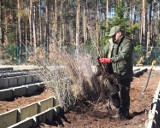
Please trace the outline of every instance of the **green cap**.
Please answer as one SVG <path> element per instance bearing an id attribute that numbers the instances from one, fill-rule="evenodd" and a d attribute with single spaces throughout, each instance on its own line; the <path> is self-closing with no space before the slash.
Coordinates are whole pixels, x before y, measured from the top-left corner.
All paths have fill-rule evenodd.
<path id="1" fill-rule="evenodd" d="M 108 36 L 110 36 L 110 37 L 114 35 L 115 35 L 115 33 L 120 31 L 120 26 L 115 26 L 111 28 L 110 33 Z"/>

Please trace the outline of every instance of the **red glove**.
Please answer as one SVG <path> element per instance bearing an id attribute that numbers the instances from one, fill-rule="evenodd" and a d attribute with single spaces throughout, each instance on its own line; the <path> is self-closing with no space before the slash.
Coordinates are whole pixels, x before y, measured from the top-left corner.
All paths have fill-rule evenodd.
<path id="1" fill-rule="evenodd" d="M 110 58 L 101 58 L 100 57 L 99 62 L 103 64 L 111 63 L 112 61 L 112 59 Z"/>

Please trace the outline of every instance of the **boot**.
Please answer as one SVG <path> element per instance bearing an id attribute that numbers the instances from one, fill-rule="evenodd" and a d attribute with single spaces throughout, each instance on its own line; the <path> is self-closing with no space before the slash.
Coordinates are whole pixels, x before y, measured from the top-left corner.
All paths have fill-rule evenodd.
<path id="1" fill-rule="evenodd" d="M 129 110 L 127 110 L 123 112 L 121 116 L 122 121 L 124 119 L 131 119 L 132 118 L 129 113 Z"/>

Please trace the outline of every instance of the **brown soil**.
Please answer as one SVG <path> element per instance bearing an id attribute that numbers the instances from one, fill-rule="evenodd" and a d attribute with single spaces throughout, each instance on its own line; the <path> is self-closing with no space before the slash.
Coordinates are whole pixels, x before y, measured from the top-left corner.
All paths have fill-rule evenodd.
<path id="1" fill-rule="evenodd" d="M 0 101 L 0 113 L 3 113 L 13 109 L 21 108 L 21 107 L 25 106 L 34 102 L 36 102 L 49 97 L 54 95 L 53 94 L 50 90 L 45 89 L 45 90 L 38 92 L 32 96 L 28 97 L 18 97 L 8 101 Z"/>
<path id="2" fill-rule="evenodd" d="M 64 116 L 62 119 L 61 117 L 56 121 L 50 124 L 42 124 L 38 127 L 43 128 L 55 128 L 59 127 L 72 128 L 120 128 L 143 128 L 145 127 L 145 123 L 147 119 L 148 114 L 146 110 L 143 114 L 144 109 L 149 110 L 153 99 L 154 94 L 160 79 L 160 71 L 155 71 L 153 70 L 147 89 L 145 92 L 144 98 L 142 98 L 141 94 L 144 87 L 147 81 L 148 75 L 149 75 L 149 71 L 145 73 L 141 76 L 138 78 L 134 78 L 131 84 L 131 94 L 130 92 L 131 100 L 130 113 L 133 117 L 132 119 L 128 120 L 122 120 L 114 119 L 110 118 L 111 112 L 109 112 L 106 108 L 106 104 L 102 103 L 95 103 L 91 105 L 91 109 L 85 107 L 84 110 L 89 110 L 85 112 L 79 112 L 71 111 L 68 113 L 64 114 Z M 15 98 L 14 100 L 10 101 L 0 101 L 0 113 L 1 113 L 14 109 L 18 108 L 37 101 L 44 99 L 53 95 L 51 91 L 47 90 L 43 91 L 30 97 L 23 97 Z M 112 105 L 112 110 L 113 114 L 115 111 L 115 109 Z"/>
<path id="3" fill-rule="evenodd" d="M 110 112 L 106 109 L 106 105 L 102 103 L 97 103 L 91 105 L 95 107 L 90 109 L 86 108 L 83 108 L 90 111 L 84 112 L 79 112 L 71 111 L 68 113 L 64 114 L 65 118 L 60 117 L 59 119 L 51 124 L 42 124 L 41 123 L 40 128 L 55 128 L 59 127 L 72 128 L 144 128 L 145 126 L 145 122 L 147 122 L 148 112 L 150 109 L 154 94 L 160 79 L 160 71 L 154 71 L 154 69 L 150 78 L 148 86 L 143 98 L 142 97 L 142 91 L 147 81 L 148 75 L 149 75 L 149 71 L 145 73 L 141 76 L 138 78 L 134 78 L 131 84 L 131 90 L 130 97 L 131 99 L 130 114 L 133 118 L 129 120 L 125 120 L 115 119 L 111 118 L 111 112 Z M 115 109 L 112 105 L 112 113 L 114 113 Z M 148 111 L 143 111 L 146 109 Z M 67 120 L 64 119 L 66 118 Z"/>

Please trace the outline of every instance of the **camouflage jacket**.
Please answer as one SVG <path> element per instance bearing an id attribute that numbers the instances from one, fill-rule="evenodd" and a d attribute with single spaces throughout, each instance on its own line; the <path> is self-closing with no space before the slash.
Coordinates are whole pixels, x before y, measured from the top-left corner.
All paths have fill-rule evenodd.
<path id="1" fill-rule="evenodd" d="M 120 41 L 116 43 L 113 42 L 111 37 L 111 39 L 108 40 L 110 41 L 106 44 L 105 48 L 105 52 L 104 57 L 112 58 L 112 66 L 113 72 L 118 74 L 122 79 L 125 78 L 131 78 L 133 75 L 133 44 L 129 41 L 131 40 L 129 40 L 124 37 L 122 37 Z"/>

